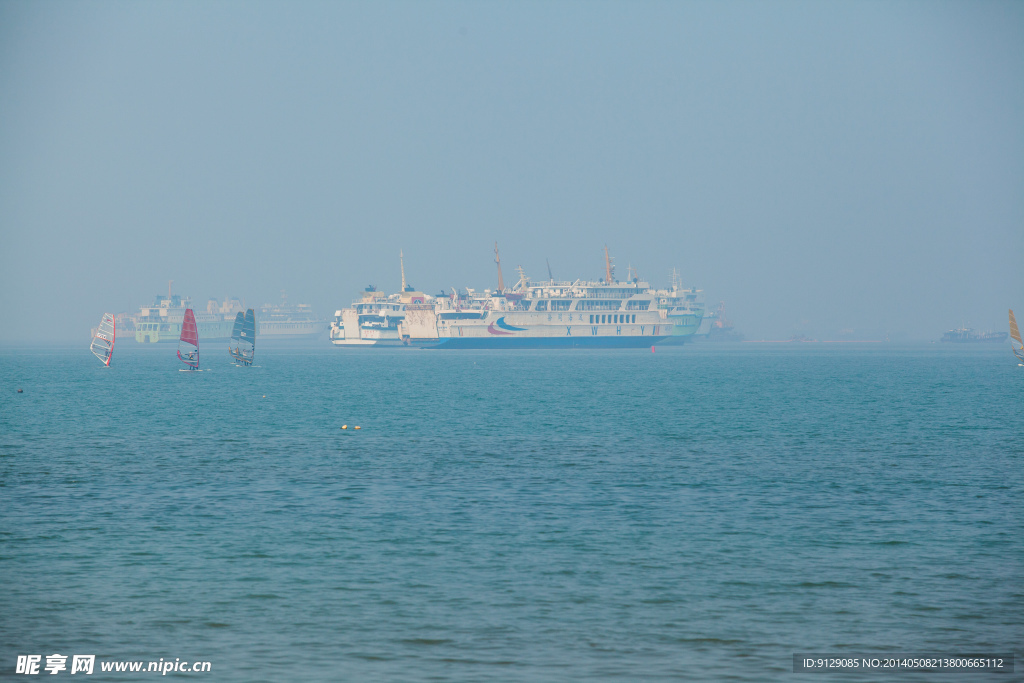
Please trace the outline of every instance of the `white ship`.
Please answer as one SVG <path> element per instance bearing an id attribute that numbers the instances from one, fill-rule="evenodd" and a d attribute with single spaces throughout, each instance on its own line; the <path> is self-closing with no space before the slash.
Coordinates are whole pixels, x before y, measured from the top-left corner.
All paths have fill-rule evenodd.
<path id="1" fill-rule="evenodd" d="M 395 346 L 401 345 L 443 348 L 490 348 L 585 347 L 608 348 L 643 347 L 666 341 L 678 342 L 697 331 L 703 312 L 702 291 L 680 289 L 675 278 L 669 290 L 657 290 L 635 277 L 625 282 L 616 281 L 606 249 L 606 276 L 603 281 L 533 282 L 519 268 L 519 281 L 509 290 L 504 287 L 498 254 L 495 246 L 499 282 L 497 290 L 454 292 L 449 296 L 430 296 L 405 285 L 403 264 L 403 292 L 387 296 L 370 287 L 353 307 L 337 311 L 331 326 L 331 342 L 340 347 Z"/>

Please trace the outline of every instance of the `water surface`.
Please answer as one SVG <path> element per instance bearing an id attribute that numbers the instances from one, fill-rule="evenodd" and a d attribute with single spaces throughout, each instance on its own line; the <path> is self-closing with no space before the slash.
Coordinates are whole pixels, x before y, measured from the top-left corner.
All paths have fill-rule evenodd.
<path id="1" fill-rule="evenodd" d="M 1024 505 L 1021 493 L 1024 374 L 1004 348 L 705 345 L 637 351 L 480 351 L 257 349 L 257 368 L 234 368 L 224 352 L 204 349 L 205 373 L 181 373 L 172 346 L 144 347 L 121 342 L 108 370 L 83 349 L 0 349 L 0 676 L 12 675 L 17 654 L 94 653 L 101 660 L 208 659 L 222 681 L 701 679 L 757 681 L 790 680 L 793 652 L 1019 652 L 1024 628 Z"/>

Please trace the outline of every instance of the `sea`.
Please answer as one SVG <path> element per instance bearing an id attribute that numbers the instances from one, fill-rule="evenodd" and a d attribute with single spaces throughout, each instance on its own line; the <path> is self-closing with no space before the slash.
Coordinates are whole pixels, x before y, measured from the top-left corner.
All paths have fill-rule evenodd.
<path id="1" fill-rule="evenodd" d="M 74 654 L 95 656 L 91 680 L 324 681 L 713 681 L 1024 680 L 1024 661 L 1008 674 L 794 673 L 794 654 L 1024 654 L 1024 372 L 1005 345 L 705 344 L 637 350 L 460 351 L 276 346 L 258 349 L 254 368 L 231 366 L 226 348 L 203 347 L 201 373 L 182 372 L 173 346 L 119 342 L 109 369 L 82 347 L 0 348 L 0 678 L 16 679 L 19 657 L 40 655 L 40 675 L 70 676 Z M 204 673 L 103 672 L 102 662 L 210 662 Z M 44 670 L 52 654 L 67 657 L 64 671 Z"/>

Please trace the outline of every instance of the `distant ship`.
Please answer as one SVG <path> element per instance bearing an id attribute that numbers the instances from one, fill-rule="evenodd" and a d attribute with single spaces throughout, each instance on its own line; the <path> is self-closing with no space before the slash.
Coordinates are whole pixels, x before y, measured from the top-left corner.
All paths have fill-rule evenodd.
<path id="1" fill-rule="evenodd" d="M 744 336 L 735 330 L 733 324 L 725 315 L 725 302 L 720 302 L 717 310 L 704 315 L 699 328 L 694 337 L 697 341 L 743 341 Z"/>
<path id="2" fill-rule="evenodd" d="M 996 332 L 992 331 L 980 333 L 976 332 L 971 328 L 963 327 L 946 332 L 943 336 L 940 341 L 944 342 L 961 343 L 1000 343 L 1005 341 L 1008 336 L 1006 332 Z"/>
<path id="3" fill-rule="evenodd" d="M 169 283 L 167 295 L 160 294 L 155 297 L 153 304 L 141 307 L 135 315 L 117 314 L 115 318 L 119 334 L 133 334 L 138 343 L 174 342 L 178 341 L 186 309 L 192 308 L 192 300 L 172 293 Z M 308 304 L 289 305 L 283 295 L 281 304 L 265 304 L 259 309 L 257 333 L 265 339 L 290 339 L 319 336 L 328 329 L 328 321 L 316 317 Z M 206 312 L 194 311 L 199 337 L 205 341 L 230 340 L 236 314 L 245 312 L 245 307 L 238 298 L 230 297 L 221 302 L 212 298 L 207 301 Z"/>
<path id="4" fill-rule="evenodd" d="M 324 334 L 329 329 L 329 321 L 316 316 L 308 304 L 289 305 L 286 296 L 282 291 L 282 301 L 278 304 L 267 303 L 260 307 L 257 319 L 257 333 L 264 339 L 280 339 L 313 338 Z"/>
<path id="5" fill-rule="evenodd" d="M 702 291 L 680 289 L 676 277 L 669 289 L 659 290 L 635 276 L 623 283 L 614 278 L 610 257 L 605 250 L 605 279 L 598 281 L 555 281 L 550 272 L 548 281 L 531 281 L 520 267 L 518 283 L 507 289 L 504 285 L 498 251 L 495 245 L 495 261 L 498 267 L 498 289 L 470 290 L 430 296 L 407 285 L 402 262 L 402 292 L 388 296 L 369 286 L 360 300 L 350 308 L 337 311 L 331 327 L 330 341 L 339 347 L 408 346 L 443 348 L 627 348 L 640 348 L 667 341 L 678 343 L 695 333 L 703 315 Z"/>
<path id="6" fill-rule="evenodd" d="M 187 310 L 192 310 L 191 298 L 172 294 L 169 283 L 167 297 L 160 294 L 156 296 L 153 304 L 141 307 L 138 313 L 131 317 L 132 326 L 125 325 L 126 328 L 133 329 L 136 342 L 142 343 L 175 342 L 179 341 Z M 229 340 L 235 311 L 230 311 L 232 318 L 227 318 L 225 312 L 218 311 L 215 300 L 208 301 L 207 312 L 193 313 L 199 337 L 206 341 L 219 340 Z M 117 327 L 122 327 L 119 319 Z"/>

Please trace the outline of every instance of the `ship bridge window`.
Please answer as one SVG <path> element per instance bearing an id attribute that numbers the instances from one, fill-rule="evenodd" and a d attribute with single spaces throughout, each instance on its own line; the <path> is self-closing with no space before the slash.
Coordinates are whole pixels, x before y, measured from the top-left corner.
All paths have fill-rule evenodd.
<path id="1" fill-rule="evenodd" d="M 567 300 L 550 300 L 551 311 L 567 311 L 570 309 L 571 301 Z"/>
<path id="2" fill-rule="evenodd" d="M 455 312 L 451 313 L 441 313 L 440 316 L 442 320 L 476 320 L 480 319 L 482 314 L 477 312 Z"/>
<path id="3" fill-rule="evenodd" d="M 548 311 L 548 300 L 537 300 L 535 310 L 538 311 Z"/>
<path id="4" fill-rule="evenodd" d="M 651 302 L 651 300 L 629 300 L 626 305 L 627 310 L 648 310 Z"/>
<path id="5" fill-rule="evenodd" d="M 617 300 L 602 300 L 584 299 L 579 302 L 578 310 L 599 311 L 606 311 L 619 310 L 622 301 Z"/>

